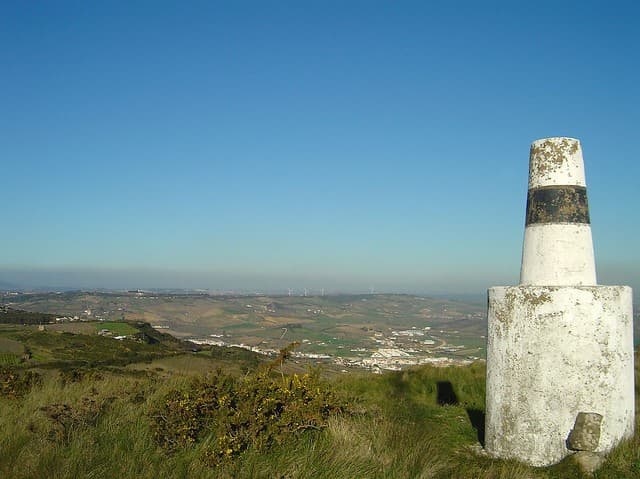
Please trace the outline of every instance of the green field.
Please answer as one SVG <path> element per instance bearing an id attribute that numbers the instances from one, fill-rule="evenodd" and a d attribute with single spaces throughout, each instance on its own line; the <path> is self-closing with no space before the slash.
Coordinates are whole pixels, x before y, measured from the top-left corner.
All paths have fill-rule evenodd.
<path id="1" fill-rule="evenodd" d="M 96 331 L 107 330 L 111 331 L 113 335 L 121 336 L 125 336 L 138 333 L 139 331 L 126 322 L 99 322 L 95 324 Z"/>
<path id="2" fill-rule="evenodd" d="M 24 352 L 24 348 L 23 344 L 18 341 L 13 340 L 2 336 L 0 330 L 0 353 L 4 353 L 21 354 Z"/>
<path id="3" fill-rule="evenodd" d="M 11 353 L 0 353 L 0 366 L 9 366 L 18 365 L 20 362 L 20 358 L 18 355 Z"/>
<path id="4" fill-rule="evenodd" d="M 25 352 L 25 347 L 21 342 L 2 336 L 0 330 L 0 366 L 11 366 L 20 364 L 22 357 Z"/>

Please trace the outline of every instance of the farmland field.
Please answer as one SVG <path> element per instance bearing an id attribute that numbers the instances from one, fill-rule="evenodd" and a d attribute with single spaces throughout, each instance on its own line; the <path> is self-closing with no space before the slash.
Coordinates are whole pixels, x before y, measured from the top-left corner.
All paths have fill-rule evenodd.
<path id="1" fill-rule="evenodd" d="M 144 321 L 161 330 L 181 339 L 189 339 L 211 344 L 238 345 L 271 355 L 295 341 L 298 345 L 295 353 L 300 357 L 334 361 L 342 365 L 359 364 L 376 354 L 412 357 L 414 363 L 440 358 L 455 361 L 475 360 L 485 357 L 486 305 L 482 302 L 475 303 L 410 295 L 390 294 L 313 296 L 274 296 L 258 295 L 230 296 L 201 294 L 105 293 L 76 292 L 72 293 L 25 294 L 11 297 L 12 308 L 76 318 L 73 322 L 51 325 L 50 329 L 87 334 L 107 329 L 114 336 L 133 334 L 128 321 Z"/>
<path id="2" fill-rule="evenodd" d="M 0 366 L 7 366 L 16 365 L 20 363 L 20 359 L 17 354 L 9 353 L 0 353 Z"/>
<path id="3" fill-rule="evenodd" d="M 93 325 L 97 331 L 103 330 L 107 330 L 116 335 L 122 335 L 124 336 L 134 334 L 138 332 L 138 330 L 127 323 L 123 322 L 100 322 L 98 323 L 92 323 L 92 327 Z"/>
<path id="4" fill-rule="evenodd" d="M 24 352 L 24 348 L 22 344 L 18 341 L 3 337 L 0 337 L 0 353 L 4 353 L 21 354 Z"/>

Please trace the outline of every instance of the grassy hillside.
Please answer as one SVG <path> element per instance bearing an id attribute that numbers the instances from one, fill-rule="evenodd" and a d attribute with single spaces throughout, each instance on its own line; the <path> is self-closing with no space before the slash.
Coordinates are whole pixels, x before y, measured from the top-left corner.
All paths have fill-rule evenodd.
<path id="1" fill-rule="evenodd" d="M 23 478 L 86 478 L 90 477 L 155 478 L 376 478 L 582 478 L 571 458 L 552 468 L 535 469 L 510 461 L 493 460 L 478 453 L 483 427 L 484 391 L 484 368 L 480 363 L 467 367 L 438 368 L 428 367 L 381 375 L 345 375 L 328 383 L 313 374 L 288 376 L 277 360 L 268 369 L 247 351 L 220 350 L 180 353 L 161 342 L 145 346 L 174 351 L 149 361 L 148 350 L 132 347 L 125 365 L 75 368 L 63 351 L 72 348 L 82 350 L 95 348 L 91 361 L 100 365 L 100 340 L 121 343 L 112 339 L 50 332 L 31 343 L 36 331 L 13 331 L 12 338 L 51 354 L 48 370 L 27 364 L 3 370 L 0 408 L 0 477 Z M 640 441 L 637 437 L 614 451 L 595 478 L 640 478 Z"/>
<path id="2" fill-rule="evenodd" d="M 0 307 L 0 324 L 46 324 L 55 321 L 56 315 L 52 314 L 37 312 L 32 312 L 1 306 Z"/>

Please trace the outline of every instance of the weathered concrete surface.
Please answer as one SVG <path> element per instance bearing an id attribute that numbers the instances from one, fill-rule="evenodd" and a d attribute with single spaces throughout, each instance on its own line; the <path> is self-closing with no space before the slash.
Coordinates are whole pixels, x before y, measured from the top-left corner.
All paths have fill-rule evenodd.
<path id="1" fill-rule="evenodd" d="M 634 434 L 634 392 L 632 298 L 631 288 L 624 286 L 568 286 L 564 287 L 521 285 L 489 288 L 485 449 L 491 455 L 503 458 L 514 458 L 535 466 L 547 466 L 558 462 L 571 453 L 567 447 L 567 440 L 579 411 L 595 412 L 603 416 L 600 438 L 596 452 L 607 452 L 621 440 Z"/>
<path id="2" fill-rule="evenodd" d="M 586 186 L 582 152 L 579 140 L 565 137 L 553 137 L 536 140 L 531 144 L 529 166 L 529 189 L 557 185 L 571 185 Z"/>
<path id="3" fill-rule="evenodd" d="M 529 165 L 529 187 L 521 269 L 520 284 L 559 285 L 597 285 L 596 274 L 582 151 L 579 140 L 570 138 L 555 137 L 534 141 L 531 146 Z"/>
<path id="4" fill-rule="evenodd" d="M 597 285 L 591 227 L 587 224 L 537 224 L 526 227 L 524 237 L 520 284 L 567 285 Z"/>
<path id="5" fill-rule="evenodd" d="M 631 288 L 624 286 L 597 286 L 595 265 L 582 152 L 579 141 L 571 138 L 554 137 L 535 141 L 531 146 L 529 166 L 529 186 L 521 271 L 520 286 L 490 288 L 489 293 L 487 346 L 486 449 L 491 456 L 513 458 L 539 467 L 554 464 L 569 454 L 568 440 L 579 412 L 595 413 L 603 417 L 597 440 L 594 433 L 581 436 L 574 430 L 574 446 L 592 447 L 595 452 L 585 458 L 599 457 L 623 439 L 634 434 L 634 368 Z"/>

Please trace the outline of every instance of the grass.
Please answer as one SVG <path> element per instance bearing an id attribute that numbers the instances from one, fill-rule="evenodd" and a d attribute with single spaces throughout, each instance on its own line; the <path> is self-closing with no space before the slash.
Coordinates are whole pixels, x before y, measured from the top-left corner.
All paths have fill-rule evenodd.
<path id="1" fill-rule="evenodd" d="M 140 331 L 126 322 L 100 322 L 95 324 L 96 331 L 105 330 L 109 330 L 112 334 L 125 336 L 138 333 Z"/>
<path id="2" fill-rule="evenodd" d="M 485 368 L 480 362 L 466 367 L 437 368 L 429 366 L 380 375 L 364 373 L 335 374 L 325 369 L 324 376 L 331 379 L 327 386 L 350 403 L 349 414 L 331 416 L 323 428 L 297 433 L 284 442 L 265 451 L 250 449 L 220 466 L 210 467 L 202 460 L 214 437 L 206 436 L 190 446 L 168 453 L 154 441 L 153 416 L 171 391 L 184 390 L 194 376 L 205 375 L 218 367 L 230 374 L 244 376 L 261 362 L 247 350 L 213 347 L 196 353 L 186 352 L 172 337 L 164 336 L 143 323 L 131 323 L 127 326 L 154 337 L 156 344 L 114 340 L 93 334 L 72 334 L 68 332 L 38 331 L 36 327 L 10 327 L 0 329 L 0 365 L 13 367 L 20 375 L 28 370 L 40 372 L 44 380 L 24 396 L 0 396 L 0 477 L 19 479 L 48 477 L 63 478 L 118 477 L 155 478 L 325 478 L 329 479 L 480 478 L 577 479 L 584 476 L 571 458 L 550 468 L 532 468 L 516 462 L 493 459 L 481 454 L 485 388 Z M 640 479 L 640 440 L 638 436 L 613 450 L 600 470 L 593 476 L 597 479 Z M 285 362 L 285 373 L 301 373 L 302 366 Z M 15 351 L 33 351 L 33 359 L 22 362 Z M 640 378 L 636 369 L 636 396 L 640 393 Z"/>
<path id="3" fill-rule="evenodd" d="M 25 351 L 23 344 L 18 341 L 3 337 L 0 336 L 0 366 L 12 366 L 20 364 L 23 355 Z"/>
<path id="4" fill-rule="evenodd" d="M 17 355 L 13 353 L 0 353 L 0 366 L 7 366 L 18 365 L 20 362 L 20 357 Z"/>
<path id="5" fill-rule="evenodd" d="M 18 341 L 3 337 L 0 336 L 0 353 L 6 353 L 21 354 L 24 352 L 24 348 L 22 344 Z"/>
<path id="6" fill-rule="evenodd" d="M 136 336 L 132 339 L 116 340 L 111 337 L 104 337 L 97 334 L 96 328 L 102 329 L 105 323 L 77 323 L 80 327 L 72 332 L 64 330 L 65 325 L 52 325 L 51 330 L 40 331 L 37 326 L 13 326 L 0 329 L 0 353 L 21 355 L 28 351 L 31 357 L 25 364 L 25 367 L 69 367 L 107 365 L 121 365 L 164 357 L 182 353 L 188 348 L 186 344 L 152 329 L 147 323 L 119 323 L 115 322 L 105 324 L 113 327 L 117 334 L 124 333 Z M 7 355 L 4 362 L 10 362 L 11 358 Z"/>
<path id="7" fill-rule="evenodd" d="M 106 372 L 74 382 L 62 382 L 56 371 L 46 373 L 42 384 L 21 399 L 0 398 L 0 477 L 19 479 L 47 477 L 66 478 L 110 477 L 163 478 L 332 478 L 399 479 L 403 478 L 570 479 L 583 477 L 571 459 L 550 468 L 532 468 L 516 462 L 491 459 L 476 452 L 482 435 L 482 414 L 484 406 L 484 367 L 478 363 L 468 367 L 435 368 L 429 366 L 385 375 L 355 374 L 341 377 L 330 384 L 338 393 L 351 398 L 352 414 L 331 417 L 323 430 L 306 432 L 265 452 L 249 450 L 232 462 L 212 469 L 202 461 L 206 440 L 170 454 L 154 443 L 150 415 L 169 391 L 184 388 L 190 375 L 185 360 L 165 359 L 162 370 Z M 640 442 L 637 437 L 614 450 L 594 477 L 598 479 L 628 479 L 640 477 Z M 53 417 L 52 408 L 63 403 L 68 406 L 67 416 Z M 197 369 L 206 372 L 206 363 L 198 364 Z"/>

